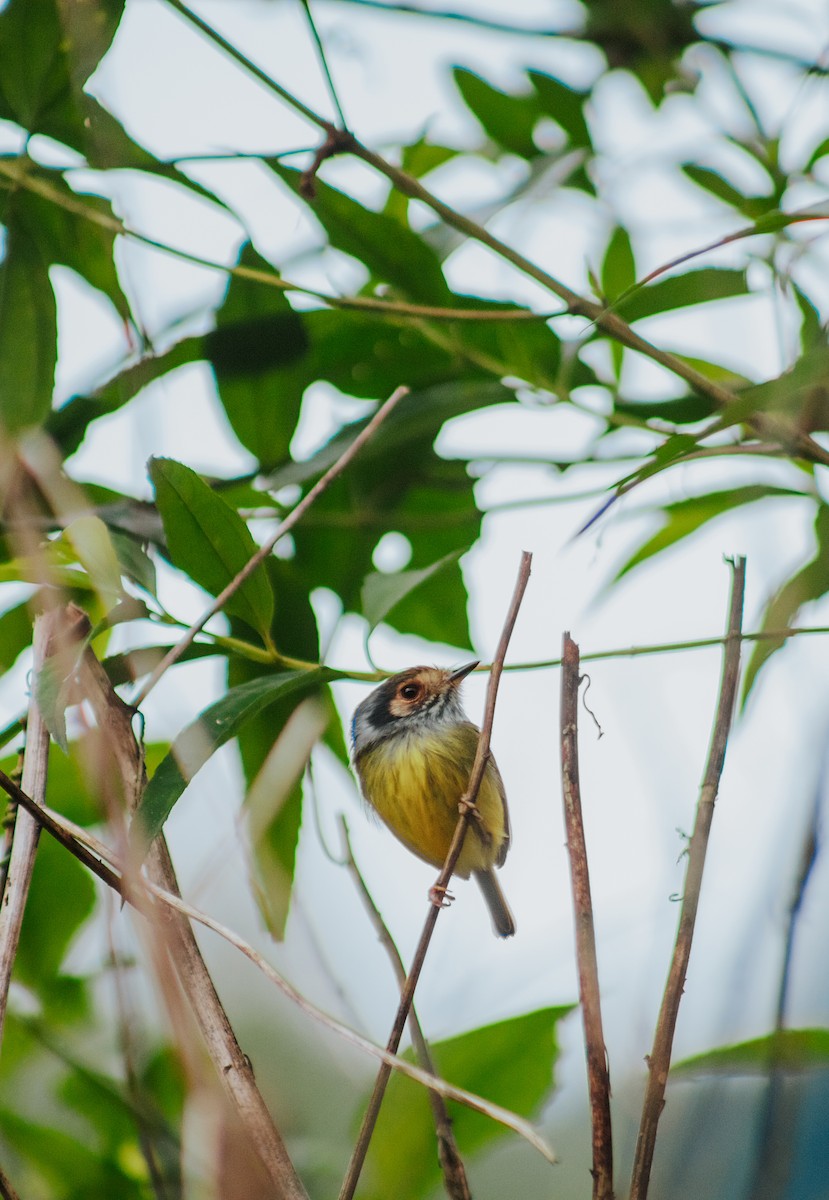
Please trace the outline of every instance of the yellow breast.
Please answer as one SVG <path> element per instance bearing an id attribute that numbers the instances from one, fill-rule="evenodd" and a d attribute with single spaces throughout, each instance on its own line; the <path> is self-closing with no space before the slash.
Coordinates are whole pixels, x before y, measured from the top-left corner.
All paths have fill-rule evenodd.
<path id="1" fill-rule="evenodd" d="M 467 787 L 477 745 L 478 732 L 472 724 L 463 723 L 435 732 L 421 732 L 389 738 L 370 747 L 358 756 L 355 764 L 364 797 L 395 835 L 413 852 L 432 865 L 440 866 L 445 860 L 459 816 L 458 803 Z M 477 802 L 481 820 L 471 820 L 456 871 L 458 875 L 467 878 L 472 870 L 485 870 L 502 861 L 508 837 L 503 786 L 494 763 L 490 762 L 486 769 Z"/>

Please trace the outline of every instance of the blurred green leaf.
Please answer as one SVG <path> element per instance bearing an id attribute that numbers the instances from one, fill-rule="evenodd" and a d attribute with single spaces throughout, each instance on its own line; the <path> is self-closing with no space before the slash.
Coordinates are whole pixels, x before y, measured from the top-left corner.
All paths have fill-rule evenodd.
<path id="1" fill-rule="evenodd" d="M 42 995 L 47 1003 L 53 979 L 58 975 L 69 944 L 83 923 L 93 911 L 95 900 L 95 887 L 91 874 L 63 847 L 45 834 L 40 841 L 26 907 L 14 969 L 16 978 Z"/>
<path id="2" fill-rule="evenodd" d="M 158 835 L 172 809 L 190 781 L 216 750 L 238 734 L 245 722 L 276 701 L 290 694 L 311 691 L 330 677 L 324 670 L 283 672 L 254 680 L 231 689 L 219 700 L 203 711 L 197 719 L 180 733 L 151 778 L 133 818 L 131 835 L 135 844 L 143 849 Z"/>
<path id="3" fill-rule="evenodd" d="M 130 307 L 121 287 L 114 259 L 115 231 L 105 224 L 115 218 L 110 202 L 97 196 L 77 193 L 69 187 L 59 171 L 43 169 L 24 157 L 15 162 L 19 172 L 46 193 L 41 194 L 28 190 L 24 183 L 7 195 L 0 191 L 0 218 L 7 222 L 24 222 L 45 263 L 62 265 L 72 270 L 107 297 L 123 320 L 129 319 Z M 80 204 L 87 216 L 77 211 Z"/>
<path id="4" fill-rule="evenodd" d="M 630 296 L 620 298 L 614 306 L 622 317 L 629 323 L 677 309 L 750 294 L 745 271 L 725 268 L 701 268 L 658 280 L 633 292 Z"/>
<path id="5" fill-rule="evenodd" d="M 696 531 L 709 521 L 738 507 L 775 497 L 811 499 L 797 490 L 764 485 L 749 485 L 741 488 L 709 493 L 667 506 L 662 509 L 665 521 L 661 529 L 639 547 L 614 576 L 617 580 L 649 558 L 669 548 Z"/>
<path id="6" fill-rule="evenodd" d="M 536 1112 L 554 1085 L 553 1069 L 558 1056 L 557 1024 L 572 1011 L 572 1006 L 547 1008 L 482 1028 L 432 1046 L 438 1074 L 454 1084 L 479 1094 L 527 1118 Z M 397 1074 L 392 1076 L 368 1156 L 363 1187 L 366 1200 L 413 1200 L 428 1194 L 440 1181 L 433 1117 L 425 1089 Z M 463 1157 L 505 1136 L 508 1131 L 481 1114 L 449 1102 L 455 1136 Z"/>
<path id="7" fill-rule="evenodd" d="M 280 805 L 264 829 L 260 826 L 252 846 L 252 888 L 266 925 L 275 938 L 282 939 L 288 913 L 303 806 L 303 788 L 301 776 L 297 776 L 283 793 Z M 282 653 L 303 661 L 316 662 L 319 658 L 319 641 L 308 581 L 293 561 L 270 558 L 266 564 L 276 603 L 271 629 L 272 640 Z M 246 781 L 250 789 L 261 778 L 274 747 L 297 708 L 296 696 L 291 693 L 248 718 L 238 734 L 238 744 Z M 273 670 L 235 655 L 228 660 L 228 684 L 231 688 L 273 675 Z M 314 700 L 324 705 L 329 715 L 333 712 L 328 685 L 321 685 L 314 693 Z M 261 812 L 265 803 L 254 796 L 254 804 Z"/>
<path id="8" fill-rule="evenodd" d="M 635 260 L 629 234 L 622 226 L 617 226 L 613 231 L 607 246 L 602 264 L 601 277 L 602 292 L 607 300 L 612 302 L 636 283 Z"/>
<path id="9" fill-rule="evenodd" d="M 152 458 L 149 470 L 173 563 L 214 596 L 218 595 L 242 569 L 258 548 L 242 518 L 191 469 L 171 459 Z M 273 596 L 264 567 L 260 564 L 223 606 L 226 612 L 237 615 L 266 639 L 273 613 Z"/>
<path id="10" fill-rule="evenodd" d="M 533 138 L 533 131 L 541 113 L 538 97 L 532 93 L 517 95 L 506 93 L 496 88 L 474 72 L 462 67 L 454 67 L 453 78 L 466 105 L 479 122 L 490 139 L 498 146 L 525 159 L 536 158 L 540 152 Z"/>
<path id="11" fill-rule="evenodd" d="M 301 365 L 307 354 L 309 342 L 302 317 L 292 309 L 284 294 L 277 289 L 243 277 L 230 276 L 226 297 L 217 314 L 216 329 L 204 338 L 205 353 L 213 365 L 221 401 L 233 429 L 240 441 L 260 462 L 271 463 L 287 457 L 297 422 L 304 389 L 311 380 Z M 273 268 L 247 244 L 239 259 L 239 266 L 267 271 Z"/>
<path id="12" fill-rule="evenodd" d="M 107 50 L 120 20 L 123 0 L 88 0 L 83 4 L 63 4 L 56 0 L 10 0 L 0 15 L 0 117 L 15 121 L 31 134 L 42 133 L 79 149 L 85 140 L 85 101 L 83 85 Z"/>
<path id="13" fill-rule="evenodd" d="M 814 557 L 781 587 L 766 608 L 761 624 L 761 631 L 784 629 L 792 625 L 803 606 L 812 601 L 820 599 L 829 589 L 829 506 L 822 503 L 818 506 L 815 522 L 816 552 Z M 776 638 L 757 641 L 746 667 L 743 682 L 742 706 L 746 704 L 761 669 L 773 653 L 785 644 L 786 638 Z"/>
<path id="14" fill-rule="evenodd" d="M 28 601 L 23 602 L 9 609 L 0 616 L 0 675 L 10 670 L 21 653 L 31 645 L 33 633 L 33 623 Z"/>
<path id="15" fill-rule="evenodd" d="M 589 98 L 589 93 L 577 89 L 550 75 L 538 71 L 530 70 L 528 75 L 538 98 L 538 106 L 541 113 L 551 118 L 563 129 L 572 145 L 578 147 L 592 148 L 591 137 L 584 113 L 585 104 Z"/>
<path id="16" fill-rule="evenodd" d="M 308 207 L 327 233 L 331 245 L 355 258 L 365 266 L 374 279 L 393 285 L 401 295 L 425 304 L 446 305 L 452 304 L 452 294 L 445 280 L 437 257 L 420 236 L 392 216 L 366 208 L 352 197 L 325 184 L 317 177 L 314 182 L 315 195 Z M 266 163 L 295 193 L 301 196 L 302 173 L 269 158 Z"/>
<path id="17" fill-rule="evenodd" d="M 59 1196 L 63 1200 L 87 1200 L 91 1197 L 111 1197 L 120 1200 L 147 1200 L 146 1184 L 143 1178 L 136 1178 L 133 1171 L 126 1171 L 118 1161 L 81 1141 L 57 1128 L 30 1120 L 7 1108 L 0 1108 L 0 1131 L 15 1153 L 28 1160 L 35 1169 L 38 1177 L 46 1182 L 50 1190 L 41 1194 Z"/>
<path id="18" fill-rule="evenodd" d="M 280 729 L 259 772 L 248 790 L 245 803 L 251 849 L 255 866 L 253 879 L 254 891 L 260 911 L 272 936 L 279 941 L 284 937 L 290 902 L 301 813 L 301 781 L 314 747 L 323 734 L 330 712 L 313 698 L 301 702 Z"/>
<path id="19" fill-rule="evenodd" d="M 733 1076 L 767 1076 L 771 1068 L 792 1073 L 826 1068 L 829 1064 L 829 1030 L 821 1028 L 785 1029 L 740 1043 L 708 1051 L 680 1061 L 671 1068 L 673 1075 L 690 1075 L 715 1074 Z"/>
<path id="20" fill-rule="evenodd" d="M 48 263 L 44 258 L 36 238 L 25 224 L 16 220 L 16 213 L 7 209 L 5 255 L 0 268 L 0 423 L 7 433 L 14 434 L 43 422 L 51 408 L 57 350 L 56 304 L 48 273 Z"/>
<path id="21" fill-rule="evenodd" d="M 692 163 L 684 163 L 682 169 L 687 177 L 710 194 L 730 207 L 734 208 L 752 221 L 762 217 L 774 204 L 773 194 L 749 196 L 740 191 L 730 183 L 717 171 Z"/>
<path id="22" fill-rule="evenodd" d="M 461 556 L 467 551 L 469 547 L 462 547 L 426 567 L 419 570 L 409 570 L 392 573 L 375 572 L 367 576 L 364 582 L 361 594 L 362 611 L 369 624 L 369 632 L 373 631 L 399 603 L 413 591 L 448 568 L 457 564 Z M 435 608 L 443 608 L 439 604 Z"/>

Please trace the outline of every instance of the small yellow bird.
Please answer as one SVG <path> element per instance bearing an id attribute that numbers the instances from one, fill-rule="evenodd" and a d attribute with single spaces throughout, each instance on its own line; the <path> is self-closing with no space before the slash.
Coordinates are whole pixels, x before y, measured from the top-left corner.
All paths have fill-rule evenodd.
<path id="1" fill-rule="evenodd" d="M 352 760 L 363 797 L 402 843 L 427 863 L 440 867 L 445 861 L 459 816 L 458 804 L 467 788 L 480 732 L 463 711 L 459 693 L 461 681 L 478 665 L 475 661 L 455 671 L 419 666 L 404 671 L 383 682 L 355 710 L 351 726 Z M 504 864 L 510 841 L 509 817 L 503 782 L 494 760 L 490 755 L 477 800 L 477 814 L 470 821 L 455 873 L 466 879 L 473 873 L 481 888 L 498 935 L 507 938 L 515 933 L 515 922 L 495 876 L 494 867 Z"/>

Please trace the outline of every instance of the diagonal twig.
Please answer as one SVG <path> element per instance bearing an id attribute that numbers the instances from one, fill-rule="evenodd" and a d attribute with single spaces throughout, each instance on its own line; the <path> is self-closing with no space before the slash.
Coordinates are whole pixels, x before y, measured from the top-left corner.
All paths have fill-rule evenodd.
<path id="1" fill-rule="evenodd" d="M 339 457 L 306 494 L 270 536 L 219 594 L 201 616 L 188 629 L 180 640 L 168 651 L 149 676 L 133 701 L 135 709 L 141 705 L 169 667 L 179 659 L 205 625 L 223 606 L 253 572 L 271 553 L 276 543 L 294 527 L 317 499 L 346 468 L 410 389 L 400 386 L 380 407 L 370 420 Z"/>
<path id="2" fill-rule="evenodd" d="M 698 802 L 694 827 L 689 847 L 684 890 L 675 944 L 648 1064 L 649 1073 L 634 1161 L 630 1194 L 631 1200 L 646 1200 L 649 1183 L 659 1119 L 664 1106 L 673 1039 L 687 972 L 699 901 L 708 840 L 734 712 L 739 674 L 746 563 L 743 557 L 732 561 L 732 584 L 720 690 L 709 753 Z"/>
<path id="3" fill-rule="evenodd" d="M 435 1091 L 429 1090 L 428 1095 L 432 1109 L 438 1144 L 438 1155 L 444 1178 L 445 1189 L 451 1200 L 472 1200 L 464 1165 L 453 1133 L 451 1119 L 442 1096 Z M 381 944 L 388 954 L 401 993 L 406 984 L 406 971 L 398 949 L 384 920 L 371 895 L 354 857 L 346 821 L 341 814 L 340 821 L 345 849 L 345 865 L 354 880 L 365 909 Z M 433 1075 L 437 1074 L 429 1047 L 422 1029 L 413 1003 L 409 1016 L 409 1028 L 420 1066 Z"/>
<path id="4" fill-rule="evenodd" d="M 531 571 L 532 554 L 523 551 L 516 584 L 497 650 L 491 668 L 484 713 L 477 749 L 467 789 L 459 803 L 460 814 L 445 863 L 432 890 L 433 895 L 444 895 L 461 852 L 469 821 L 472 816 L 487 763 L 497 692 L 506 652 Z M 352 1200 L 378 1116 L 392 1068 L 384 1063 L 379 1070 L 374 1087 L 340 1192 L 339 1200 Z M 393 1054 L 397 1051 L 413 1000 L 414 994 L 431 940 L 440 910 L 439 903 L 432 902 L 414 956 L 387 1045 L 387 1050 Z"/>
<path id="5" fill-rule="evenodd" d="M 308 25 L 316 48 L 317 54 L 329 93 L 330 98 L 337 114 L 340 126 L 344 130 L 348 128 L 347 122 L 329 66 L 324 46 L 311 9 L 310 0 L 299 0 L 305 12 Z"/>
<path id="6" fill-rule="evenodd" d="M 585 836 L 582 816 L 578 757 L 577 722 L 580 675 L 579 648 L 566 632 L 563 638 L 560 722 L 561 728 L 562 787 L 567 849 L 570 863 L 579 983 L 579 994 L 583 1018 L 591 1112 L 593 1200 L 613 1200 L 613 1166 L 609 1071 L 602 1024 L 599 981 L 591 894 Z"/>

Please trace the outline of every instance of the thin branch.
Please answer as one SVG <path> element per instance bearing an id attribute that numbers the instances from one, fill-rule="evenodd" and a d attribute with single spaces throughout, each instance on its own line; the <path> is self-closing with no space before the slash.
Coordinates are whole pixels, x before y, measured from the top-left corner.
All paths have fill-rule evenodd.
<path id="1" fill-rule="evenodd" d="M 349 127 L 330 71 L 324 46 L 312 13 L 309 0 L 299 0 L 302 5 L 317 52 L 318 57 L 332 103 L 337 113 L 340 127 L 344 130 Z"/>
<path id="2" fill-rule="evenodd" d="M 443 1174 L 445 1189 L 451 1200 L 472 1200 L 464 1165 L 454 1137 L 451 1119 L 443 1099 L 438 1092 L 430 1090 L 428 1094 L 433 1113 L 438 1145 L 438 1155 Z M 401 994 L 406 984 L 406 971 L 398 949 L 384 920 L 371 895 L 354 857 L 346 821 L 341 814 L 340 822 L 345 851 L 344 864 L 351 875 L 378 939 L 388 955 Z M 413 1003 L 409 1016 L 409 1027 L 418 1060 L 423 1069 L 433 1075 L 437 1074 L 428 1044 L 423 1032 Z"/>
<path id="3" fill-rule="evenodd" d="M 239 263 L 229 264 L 188 251 L 132 229 L 120 219 L 85 202 L 82 196 L 61 192 L 39 176 L 25 169 L 25 160 L 13 159 L 0 160 L 0 176 L 4 175 L 18 186 L 95 225 L 112 233 L 197 266 L 274 288 L 283 293 L 296 293 L 312 297 L 327 307 L 347 311 L 356 311 L 386 319 L 399 319 L 404 322 L 411 318 L 442 322 L 503 323 L 526 322 L 543 323 L 564 315 L 561 310 L 536 312 L 526 308 L 497 308 L 486 310 L 472 308 L 425 305 L 370 296 L 336 296 L 284 278 L 277 273 Z"/>
<path id="4" fill-rule="evenodd" d="M 19 943 L 20 935 L 40 833 L 40 825 L 28 812 L 17 811 L 4 891 L 0 908 L 0 1041 L 1 1045 L 10 982 Z M 41 805 L 45 801 L 50 735 L 33 693 L 29 701 L 26 744 L 22 776 L 23 788 Z M 51 610 L 36 616 L 33 639 L 33 679 L 35 683 L 46 659 L 55 646 L 57 611 Z"/>
<path id="5" fill-rule="evenodd" d="M 302 995 L 249 944 L 232 930 L 181 899 L 180 895 L 139 876 L 130 878 L 127 874 L 124 862 L 92 834 L 47 807 L 39 806 L 0 770 L 0 785 L 21 807 L 34 814 L 38 822 L 76 857 L 142 915 L 154 918 L 156 910 L 148 909 L 147 893 L 175 912 L 208 928 L 237 949 L 247 958 L 304 1013 L 357 1048 L 382 1061 L 430 1090 L 479 1112 L 521 1136 L 550 1163 L 556 1163 L 555 1154 L 530 1123 L 516 1114 L 473 1093 L 453 1085 L 390 1053 L 327 1014 Z"/>
<path id="6" fill-rule="evenodd" d="M 271 553 L 276 543 L 292 529 L 330 484 L 343 472 L 410 389 L 399 386 L 384 403 L 331 467 L 327 470 L 244 566 L 164 657 L 145 682 L 134 701 L 135 709 L 141 705 L 169 667 L 177 661 L 209 620 L 215 615 L 253 572 Z"/>
<path id="7" fill-rule="evenodd" d="M 719 697 L 708 758 L 697 807 L 694 829 L 689 846 L 684 890 L 674 950 L 655 1032 L 653 1047 L 648 1060 L 649 1073 L 634 1161 L 630 1195 L 631 1200 L 646 1200 L 649 1184 L 659 1118 L 663 1109 L 673 1041 L 680 1003 L 684 988 L 698 908 L 709 835 L 734 712 L 740 664 L 741 631 L 745 586 L 745 558 L 739 558 L 731 562 L 733 577 Z"/>
<path id="8" fill-rule="evenodd" d="M 609 1069 L 603 1032 L 596 946 L 587 854 L 581 804 L 578 755 L 578 706 L 580 678 L 579 648 L 566 632 L 563 638 L 560 723 L 561 731 L 562 786 L 565 825 L 572 886 L 580 1001 L 582 1010 L 591 1112 L 593 1200 L 613 1200 L 613 1164 Z"/>
<path id="9" fill-rule="evenodd" d="M 0 1197 L 3 1200 L 20 1200 L 19 1196 L 2 1168 L 0 1166 Z"/>
<path id="10" fill-rule="evenodd" d="M 459 817 L 445 863 L 431 892 L 433 896 L 444 896 L 462 849 L 469 821 L 476 810 L 475 805 L 488 760 L 491 733 L 498 687 L 509 642 L 530 575 L 532 555 L 523 551 L 517 581 L 496 654 L 491 668 L 483 719 L 467 790 L 459 801 Z M 352 1200 L 379 1113 L 390 1074 L 390 1068 L 385 1062 L 379 1071 L 340 1193 L 339 1200 Z M 387 1045 L 387 1051 L 393 1055 L 397 1051 L 413 1000 L 415 991 L 441 908 L 438 901 L 432 901 L 414 956 Z"/>

